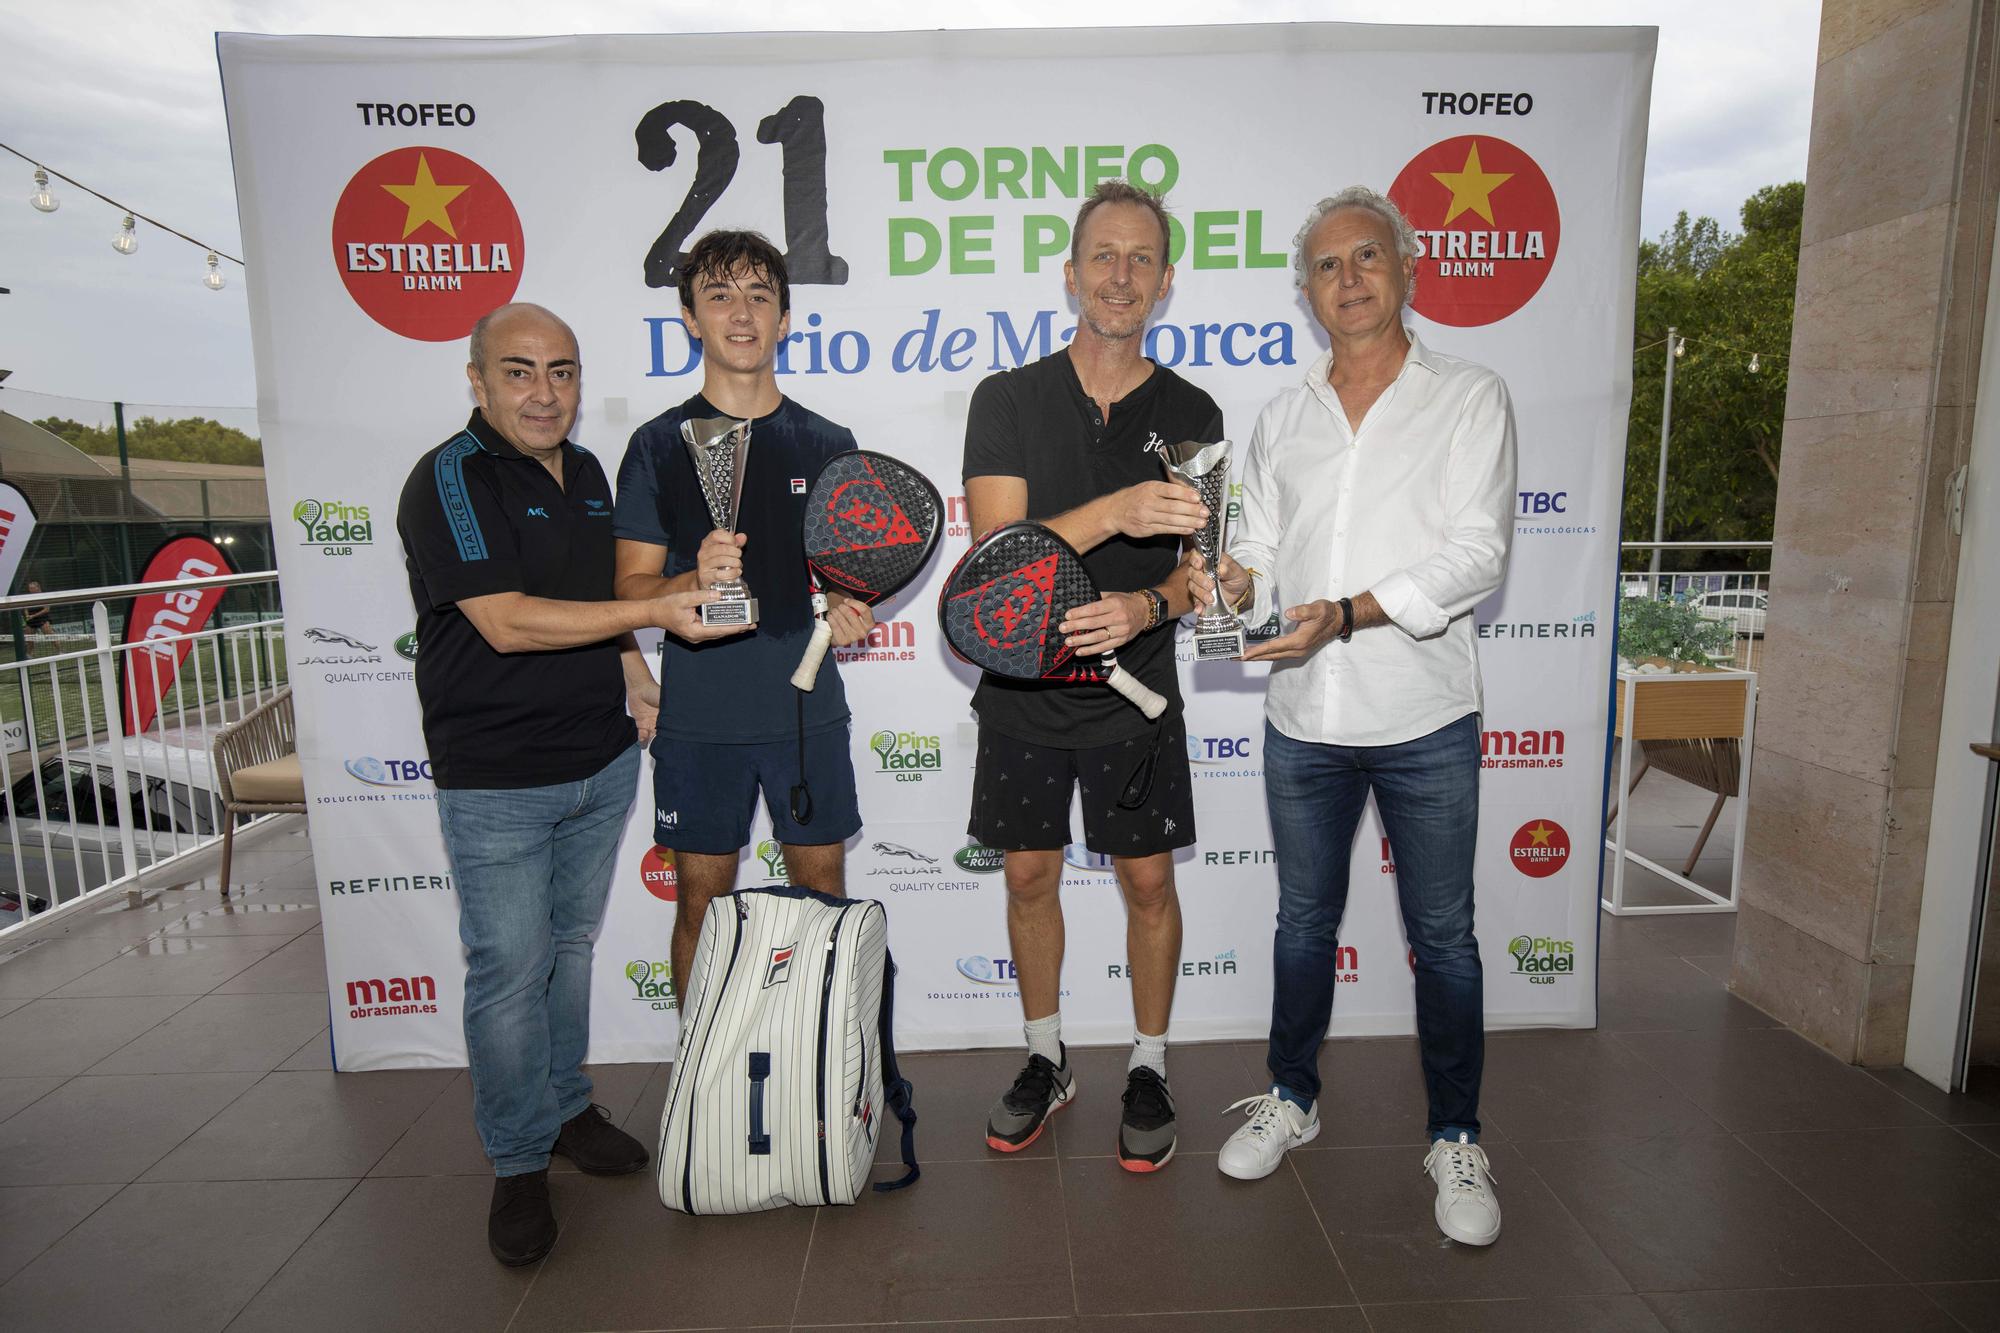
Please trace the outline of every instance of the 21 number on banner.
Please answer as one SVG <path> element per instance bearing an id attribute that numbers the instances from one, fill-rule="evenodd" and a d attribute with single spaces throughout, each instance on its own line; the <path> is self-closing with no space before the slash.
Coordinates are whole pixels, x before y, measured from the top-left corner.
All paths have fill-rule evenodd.
<path id="1" fill-rule="evenodd" d="M 848 261 L 830 253 L 824 105 L 818 97 L 799 95 L 758 123 L 757 141 L 780 144 L 783 155 L 783 200 L 789 281 L 794 285 L 844 285 L 848 280 Z M 634 130 L 638 160 L 652 172 L 673 165 L 678 152 L 670 131 L 676 126 L 693 130 L 699 142 L 695 172 L 681 205 L 645 256 L 645 282 L 650 288 L 678 286 L 681 268 L 688 256 L 680 247 L 732 181 L 740 158 L 736 128 L 728 118 L 702 102 L 679 100 L 658 105 L 645 115 Z"/>

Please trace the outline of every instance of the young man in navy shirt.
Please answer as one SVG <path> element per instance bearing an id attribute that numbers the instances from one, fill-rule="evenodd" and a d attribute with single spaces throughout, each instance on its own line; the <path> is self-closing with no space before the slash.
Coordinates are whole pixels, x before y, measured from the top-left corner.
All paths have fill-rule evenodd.
<path id="1" fill-rule="evenodd" d="M 702 344 L 703 392 L 638 428 L 620 468 L 614 521 L 618 596 L 644 601 L 741 577 L 759 603 L 760 623 L 748 634 L 698 645 L 667 639 L 662 650 L 662 708 L 653 745 L 656 841 L 674 852 L 680 901 L 670 950 L 674 984 L 686 986 L 703 916 L 712 897 L 732 890 L 760 788 L 792 883 L 835 895 L 844 894 L 844 844 L 861 826 L 848 738 L 848 710 L 835 662 L 828 656 L 810 693 L 790 685 L 814 623 L 802 540 L 806 485 L 828 458 L 856 447 L 853 434 L 782 395 L 774 378 L 777 354 L 789 332 L 789 286 L 784 257 L 755 232 L 717 230 L 698 240 L 681 267 L 680 288 L 687 333 Z M 752 421 L 735 534 L 715 528 L 681 432 L 682 421 L 720 416 Z M 866 605 L 829 594 L 827 616 L 836 646 L 862 642 L 875 622 Z M 801 786 L 810 802 L 793 799 Z"/>

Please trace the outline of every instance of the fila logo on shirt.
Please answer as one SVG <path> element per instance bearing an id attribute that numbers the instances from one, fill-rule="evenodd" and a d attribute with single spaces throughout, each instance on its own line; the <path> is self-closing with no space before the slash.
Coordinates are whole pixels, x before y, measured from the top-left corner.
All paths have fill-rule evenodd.
<path id="1" fill-rule="evenodd" d="M 775 985 L 782 984 L 788 980 L 796 947 L 796 942 L 784 946 L 776 947 L 771 950 L 765 978 L 761 987 L 767 989 Z"/>

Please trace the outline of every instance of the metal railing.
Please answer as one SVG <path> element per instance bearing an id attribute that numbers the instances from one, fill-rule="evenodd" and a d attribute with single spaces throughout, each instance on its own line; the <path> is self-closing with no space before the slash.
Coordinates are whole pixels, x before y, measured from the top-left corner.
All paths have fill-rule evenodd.
<path id="1" fill-rule="evenodd" d="M 276 573 L 265 572 L 0 598 L 0 622 L 30 609 L 88 608 L 88 643 L 27 635 L 24 652 L 0 643 L 0 838 L 0 939 L 117 891 L 143 887 L 221 840 L 225 817 L 210 759 L 213 734 L 268 699 L 287 679 L 282 610 L 276 606 Z M 253 610 L 216 616 L 217 627 L 125 644 L 114 638 L 113 605 L 121 624 L 133 598 L 154 592 L 258 588 Z M 150 682 L 158 705 L 151 722 L 136 735 L 124 734 L 121 683 L 135 676 Z M 177 671 L 162 665 L 186 647 Z"/>
<path id="2" fill-rule="evenodd" d="M 1732 647 L 1715 656 L 1719 664 L 1754 671 L 1764 636 L 1769 597 L 1769 570 L 1746 568 L 1753 563 L 1768 564 L 1772 541 L 1754 542 L 1621 542 L 1623 552 L 1714 552 L 1716 568 L 1691 571 L 1622 570 L 1620 574 L 1620 592 L 1625 597 L 1686 598 L 1703 618 L 1733 628 Z"/>

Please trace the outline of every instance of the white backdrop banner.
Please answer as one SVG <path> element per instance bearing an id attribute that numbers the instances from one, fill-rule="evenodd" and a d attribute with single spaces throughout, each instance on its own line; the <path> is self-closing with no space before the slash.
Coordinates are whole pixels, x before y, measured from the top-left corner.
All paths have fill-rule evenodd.
<path id="1" fill-rule="evenodd" d="M 1212 393 L 1243 442 L 1262 403 L 1297 381 L 1325 344 L 1289 275 L 1289 239 L 1316 200 L 1354 182 L 1389 190 L 1413 219 L 1424 251 L 1411 319 L 1432 347 L 1496 367 L 1512 387 L 1520 434 L 1518 534 L 1506 587 L 1476 612 L 1487 687 L 1477 915 L 1492 1026 L 1593 1024 L 1596 902 L 1634 274 L 1654 31 L 1289 25 L 1171 29 L 448 40 L 222 36 L 219 43 L 246 250 L 262 419 L 325 929 L 337 1063 L 347 1069 L 463 1063 L 457 911 L 411 679 L 416 645 L 394 506 L 415 457 L 457 430 L 468 412 L 464 337 L 479 314 L 510 298 L 547 304 L 577 328 L 586 372 L 578 438 L 615 474 L 631 430 L 701 386 L 672 278 L 678 253 L 710 226 L 749 226 L 783 241 L 794 282 L 791 338 L 778 367 L 783 391 L 929 473 L 950 499 L 950 531 L 924 580 L 883 609 L 877 643 L 842 654 L 865 829 L 849 853 L 849 892 L 886 901 L 899 965 L 899 1037 L 912 1048 L 1013 1044 L 1021 1039 L 998 858 L 965 838 L 973 758 L 972 674 L 948 657 L 935 626 L 936 587 L 968 540 L 959 467 L 968 394 L 982 377 L 1062 348 L 1076 322 L 1060 274 L 1078 201 L 1101 179 L 1124 176 L 1165 192 L 1175 216 L 1176 282 L 1148 339 L 1149 354 Z M 1261 1036 L 1267 1024 L 1275 882 L 1261 780 L 1262 668 L 1192 662 L 1182 642 L 1200 841 L 1176 866 L 1187 940 L 1172 1030 L 1181 1039 Z M 666 956 L 676 900 L 671 861 L 651 846 L 649 787 L 637 799 L 597 949 L 592 1059 L 670 1059 L 677 1029 Z M 1356 843 L 1334 1027 L 1347 1035 L 1412 1031 L 1413 988 L 1382 834 L 1371 812 Z M 1065 1026 L 1075 1041 L 1124 1041 L 1130 1032 L 1122 908 L 1108 867 L 1070 848 Z M 739 884 L 773 883 L 783 872 L 761 814 Z"/>

